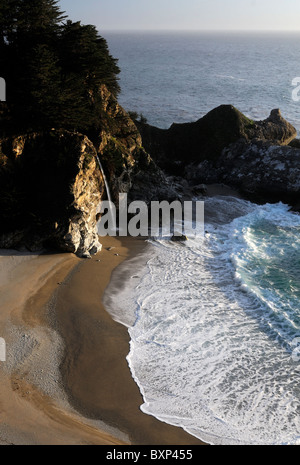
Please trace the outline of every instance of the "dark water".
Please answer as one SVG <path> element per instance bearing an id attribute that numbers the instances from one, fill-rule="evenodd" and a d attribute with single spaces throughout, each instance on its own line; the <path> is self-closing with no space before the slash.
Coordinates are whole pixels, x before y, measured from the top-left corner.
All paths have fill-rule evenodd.
<path id="1" fill-rule="evenodd" d="M 121 78 L 120 82 L 122 90 L 119 100 L 126 110 L 142 112 L 151 124 L 166 128 L 174 122 L 186 122 L 196 120 L 220 104 L 232 104 L 252 119 L 262 119 L 268 116 L 272 108 L 280 108 L 284 117 L 300 130 L 300 102 L 294 102 L 292 98 L 292 80 L 300 75 L 300 34 L 269 34 L 259 33 L 255 34 L 221 33 L 137 33 L 116 33 L 109 32 L 105 33 L 111 53 L 118 59 L 121 70 Z"/>

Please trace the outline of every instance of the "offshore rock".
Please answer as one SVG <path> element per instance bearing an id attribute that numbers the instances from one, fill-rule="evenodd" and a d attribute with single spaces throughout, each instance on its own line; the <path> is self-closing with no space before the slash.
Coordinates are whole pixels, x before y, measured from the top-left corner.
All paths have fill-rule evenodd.
<path id="1" fill-rule="evenodd" d="M 86 136 L 73 132 L 52 130 L 47 132 L 28 134 L 0 140 L 0 248 L 14 248 L 25 247 L 31 251 L 38 250 L 43 247 L 52 246 L 62 251 L 74 253 L 80 256 L 88 256 L 102 250 L 97 233 L 97 210 L 104 191 L 104 185 L 101 173 L 96 162 L 96 151 L 90 140 Z"/>
<path id="2" fill-rule="evenodd" d="M 171 174 L 182 175 L 186 166 L 196 164 L 205 160 L 216 161 L 221 155 L 223 150 L 231 144 L 241 139 L 248 141 L 254 140 L 269 141 L 277 145 L 286 145 L 296 138 L 296 129 L 282 117 L 278 109 L 272 110 L 270 116 L 264 121 L 254 121 L 248 118 L 232 105 L 221 105 L 210 112 L 196 122 L 180 124 L 173 124 L 168 130 L 161 129 L 142 123 L 137 122 L 137 126 L 142 136 L 143 145 L 154 160 L 162 169 Z"/>
<path id="3" fill-rule="evenodd" d="M 178 233 L 177 233 L 173 235 L 170 240 L 173 242 L 186 242 L 188 239 L 186 235 Z"/>

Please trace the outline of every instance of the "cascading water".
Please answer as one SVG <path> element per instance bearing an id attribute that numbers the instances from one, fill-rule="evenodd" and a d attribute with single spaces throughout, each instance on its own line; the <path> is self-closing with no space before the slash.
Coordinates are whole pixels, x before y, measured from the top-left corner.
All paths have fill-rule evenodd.
<path id="1" fill-rule="evenodd" d="M 117 227 L 116 226 L 116 220 L 112 212 L 113 212 L 114 205 L 113 204 L 109 186 L 108 183 L 104 170 L 98 155 L 97 154 L 98 165 L 99 163 L 100 170 L 102 174 L 105 185 L 107 196 L 108 201 L 110 206 L 110 208 L 108 208 L 108 220 L 110 227 L 110 231 L 112 232 L 113 230 L 113 236 L 116 231 Z M 101 235 L 101 229 L 100 225 L 101 219 L 98 223 L 98 234 Z M 99 211 L 101 214 L 101 203 L 100 201 Z"/>
<path id="2" fill-rule="evenodd" d="M 97 158 L 100 169 L 101 172 L 104 180 L 106 190 L 109 203 L 110 202 L 112 202 L 110 190 L 105 173 L 102 165 L 98 155 L 97 154 Z"/>

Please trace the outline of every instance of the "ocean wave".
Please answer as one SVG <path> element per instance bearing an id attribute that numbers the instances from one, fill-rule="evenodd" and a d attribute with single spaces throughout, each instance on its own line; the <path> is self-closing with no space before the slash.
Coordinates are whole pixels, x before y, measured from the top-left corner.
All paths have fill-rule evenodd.
<path id="1" fill-rule="evenodd" d="M 139 285 L 133 290 L 137 316 L 135 323 L 129 330 L 131 346 L 127 361 L 144 398 L 143 411 L 171 424 L 181 427 L 192 434 L 212 444 L 298 444 L 300 435 L 298 375 L 300 367 L 292 358 L 288 338 L 297 334 L 286 330 L 287 321 L 282 313 L 278 320 L 274 319 L 274 310 L 267 299 L 258 293 L 259 285 L 248 281 L 244 271 L 246 261 L 256 260 L 259 253 L 259 241 L 249 232 L 256 220 L 272 221 L 279 228 L 288 228 L 288 234 L 300 225 L 299 218 L 288 211 L 288 207 L 281 204 L 265 206 L 257 206 L 241 200 L 210 199 L 207 206 L 211 216 L 223 206 L 223 224 L 217 226 L 216 221 L 206 224 L 207 237 L 199 243 L 196 238 L 191 238 L 184 247 L 165 241 L 157 241 L 152 244 L 151 254 Z M 269 251 L 263 246 L 261 250 L 262 257 Z M 249 267 L 249 276 L 256 276 Z M 226 215 L 229 220 L 234 216 L 233 220 L 225 223 Z"/>
<path id="2" fill-rule="evenodd" d="M 245 81 L 247 80 L 243 78 L 239 78 L 231 75 L 220 75 L 222 74 L 218 75 L 218 74 L 215 76 L 223 79 L 228 79 L 240 81 Z"/>

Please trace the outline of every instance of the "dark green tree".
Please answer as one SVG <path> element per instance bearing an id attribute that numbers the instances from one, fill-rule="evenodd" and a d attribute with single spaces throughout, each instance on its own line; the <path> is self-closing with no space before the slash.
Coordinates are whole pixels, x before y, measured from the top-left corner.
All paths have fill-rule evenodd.
<path id="1" fill-rule="evenodd" d="M 40 126 L 55 126 L 62 123 L 61 117 L 62 105 L 61 75 L 61 71 L 58 65 L 58 58 L 54 50 L 44 43 L 33 48 L 30 63 L 30 67 L 28 71 L 29 81 L 27 85 L 30 89 L 30 98 L 27 104 L 27 112 L 33 114 L 33 118 L 38 120 Z M 34 126 L 34 119 L 32 123 Z"/>
<path id="2" fill-rule="evenodd" d="M 110 55 L 106 41 L 98 33 L 95 27 L 91 25 L 83 25 L 79 22 L 68 21 L 62 29 L 60 50 L 61 52 L 61 59 L 63 71 L 65 75 L 76 74 L 84 77 L 87 87 L 91 90 L 96 90 L 100 84 L 106 84 L 110 91 L 115 94 L 119 92 L 119 85 L 116 77 L 120 70 L 117 64 L 117 60 Z"/>
<path id="3" fill-rule="evenodd" d="M 62 72 L 62 85 L 64 96 L 63 114 L 64 124 L 67 127 L 78 127 L 83 130 L 97 126 L 99 121 L 101 100 L 100 99 L 99 88 L 101 84 L 105 84 L 112 93 L 117 94 L 119 91 L 119 86 L 117 78 L 119 71 L 116 60 L 109 53 L 106 41 L 99 35 L 95 27 L 91 25 L 83 25 L 79 22 L 67 21 L 62 30 L 60 39 L 61 43 L 59 48 L 60 52 L 60 65 Z M 67 110 L 72 107 L 71 113 Z"/>
<path id="4" fill-rule="evenodd" d="M 117 95 L 119 88 L 117 76 L 119 72 L 117 62 L 109 53 L 106 41 L 99 35 L 95 27 L 90 25 L 83 25 L 79 22 L 65 21 L 67 17 L 60 9 L 56 0 L 1 0 L 0 11 L 0 76 L 6 78 L 7 88 L 7 100 L 16 131 L 52 127 L 64 127 L 69 129 L 88 130 L 99 125 L 100 94 L 99 90 L 100 84 L 106 84 L 110 91 Z"/>
<path id="5" fill-rule="evenodd" d="M 57 0 L 1 0 L 1 10 L 3 11 L 4 25 L 4 37 L 9 45 L 15 45 L 18 51 L 24 50 L 41 42 L 46 43 L 50 43 L 58 32 L 63 21 L 66 17 L 59 7 Z"/>
<path id="6" fill-rule="evenodd" d="M 6 79 L 7 89 L 7 99 L 16 131 L 35 128 L 45 124 L 50 125 L 54 120 L 47 117 L 53 115 L 54 105 L 49 114 L 51 105 L 50 96 L 54 104 L 59 84 L 60 75 L 57 66 L 58 60 L 57 51 L 58 38 L 64 17 L 55 0 L 1 0 L 0 19 L 1 41 L 1 52 L 0 65 L 1 75 Z M 55 85 L 56 92 L 52 92 Z"/>

